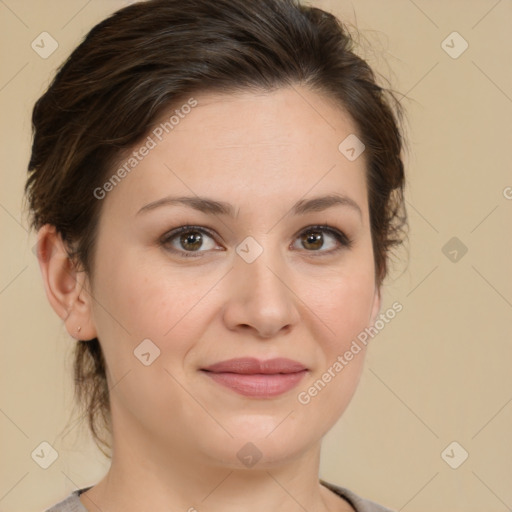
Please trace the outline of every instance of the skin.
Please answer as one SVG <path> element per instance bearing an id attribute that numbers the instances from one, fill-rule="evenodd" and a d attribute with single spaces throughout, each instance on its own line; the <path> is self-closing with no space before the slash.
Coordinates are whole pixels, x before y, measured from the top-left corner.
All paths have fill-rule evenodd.
<path id="1" fill-rule="evenodd" d="M 357 387 L 365 356 L 365 348 L 305 406 L 296 399 L 299 392 L 306 390 L 348 349 L 358 333 L 373 323 L 380 309 L 380 290 L 376 287 L 365 177 L 365 154 L 351 162 L 337 149 L 342 139 L 358 131 L 346 113 L 318 93 L 298 86 L 265 93 L 209 94 L 195 95 L 198 104 L 103 200 L 95 256 L 94 279 L 74 270 L 53 227 L 46 225 L 39 232 L 39 257 L 48 299 L 72 336 L 82 339 L 99 338 L 107 362 L 113 424 L 113 460 L 107 476 L 79 499 L 88 510 L 188 510 L 192 507 L 202 511 L 299 511 L 352 510 L 348 503 L 318 483 L 321 439 L 345 411 Z M 309 370 L 297 387 L 272 399 L 245 397 L 212 381 L 199 369 L 229 358 L 248 356 L 260 358 L 287 357 L 303 363 Z M 172 194 L 176 196 L 203 196 L 231 203 L 236 216 L 212 215 L 184 206 L 162 206 L 138 213 L 143 206 Z M 336 193 L 349 196 L 361 210 L 341 205 L 296 216 L 290 211 L 296 201 Z M 204 236 L 198 252 L 180 244 L 179 235 L 166 245 L 159 242 L 166 233 L 185 224 L 209 227 L 214 237 Z M 301 234 L 308 226 L 326 223 L 345 233 L 354 243 L 347 249 L 326 231 L 318 245 L 301 241 Z M 160 348 L 160 356 L 147 367 L 134 356 L 133 350 L 147 337 Z M 264 252 L 249 264 L 234 251 L 248 235 L 256 239 Z M 262 453 L 261 459 L 250 469 L 239 460 L 236 453 L 249 441 Z M 198 255 L 188 258 L 172 252 L 171 248 Z"/>

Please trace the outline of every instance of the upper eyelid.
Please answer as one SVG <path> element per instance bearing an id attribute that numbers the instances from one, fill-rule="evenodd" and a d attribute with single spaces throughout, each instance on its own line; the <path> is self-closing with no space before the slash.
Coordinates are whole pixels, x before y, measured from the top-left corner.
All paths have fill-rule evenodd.
<path id="1" fill-rule="evenodd" d="M 173 229 L 163 234 L 161 238 L 164 242 L 173 238 L 181 233 L 191 232 L 194 231 L 198 231 L 202 233 L 206 233 L 210 237 L 215 239 L 216 235 L 212 229 L 201 226 L 189 225 L 185 225 Z"/>

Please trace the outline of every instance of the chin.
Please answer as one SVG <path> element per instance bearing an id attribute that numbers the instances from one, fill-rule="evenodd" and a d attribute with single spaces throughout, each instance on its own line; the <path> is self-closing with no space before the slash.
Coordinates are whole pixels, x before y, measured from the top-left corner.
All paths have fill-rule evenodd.
<path id="1" fill-rule="evenodd" d="M 200 449 L 207 454 L 212 463 L 233 469 L 271 469 L 299 458 L 305 451 L 320 442 L 320 438 L 311 438 L 304 432 L 298 432 L 286 427 L 286 420 L 280 425 L 286 414 L 277 420 L 273 418 L 264 417 L 260 423 L 257 417 L 252 419 L 252 424 L 246 425 L 249 420 L 245 417 L 242 424 L 237 429 L 232 422 L 227 429 L 233 437 L 221 434 L 222 439 L 203 439 Z"/>

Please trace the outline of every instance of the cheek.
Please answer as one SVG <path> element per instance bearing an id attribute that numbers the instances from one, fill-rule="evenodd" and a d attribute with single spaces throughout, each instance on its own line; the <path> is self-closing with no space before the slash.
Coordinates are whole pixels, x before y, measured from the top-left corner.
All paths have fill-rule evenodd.
<path id="1" fill-rule="evenodd" d="M 371 275 L 372 279 L 363 276 L 359 279 L 354 277 L 343 282 L 343 285 L 334 291 L 335 299 L 339 307 L 331 311 L 334 324 L 338 329 L 349 332 L 353 335 L 355 330 L 359 330 L 367 327 L 370 317 L 375 291 L 373 275 Z"/>
<path id="2" fill-rule="evenodd" d="M 131 340 L 132 349 L 144 339 L 149 338 L 162 349 L 172 343 L 174 351 L 179 350 L 179 340 L 185 340 L 191 337 L 191 333 L 201 328 L 199 318 L 206 319 L 204 305 L 208 302 L 204 297 L 217 280 L 211 275 L 192 269 L 177 269 L 154 260 L 143 262 L 139 259 L 117 259 L 116 264 L 106 263 L 99 271 L 97 276 L 109 276 L 98 280 L 97 294 L 105 308 L 96 308 L 100 325 L 104 330 L 105 340 L 120 339 Z M 197 315 L 200 310 L 203 316 Z"/>
<path id="3" fill-rule="evenodd" d="M 367 346 L 356 338 L 369 324 L 375 291 L 372 271 L 359 273 L 354 271 L 348 276 L 338 277 L 337 281 L 332 280 L 330 286 L 322 288 L 324 293 L 317 293 L 309 299 L 314 304 L 312 308 L 321 321 L 323 336 L 317 336 L 318 342 L 316 346 L 317 360 L 322 362 L 314 370 L 310 380 L 298 390 L 297 401 L 311 414 L 318 414 L 318 425 L 324 435 L 339 418 L 350 402 L 355 392 L 362 373 Z"/>
<path id="4" fill-rule="evenodd" d="M 368 326 L 374 301 L 375 291 L 374 275 L 371 268 L 370 270 L 352 268 L 333 276 L 329 279 L 322 280 L 322 286 L 310 287 L 302 293 L 307 299 L 307 305 L 315 314 L 324 328 L 324 332 L 328 334 L 324 339 L 328 346 L 329 350 L 342 350 L 345 345 L 350 343 L 353 338 Z"/>

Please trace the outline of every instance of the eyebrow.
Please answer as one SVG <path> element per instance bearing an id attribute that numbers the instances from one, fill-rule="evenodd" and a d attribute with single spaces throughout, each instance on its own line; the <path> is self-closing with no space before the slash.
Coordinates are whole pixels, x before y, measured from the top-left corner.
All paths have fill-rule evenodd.
<path id="1" fill-rule="evenodd" d="M 207 214 L 220 215 L 224 215 L 232 217 L 236 217 L 234 206 L 229 203 L 215 200 L 205 197 L 193 196 L 186 196 L 178 197 L 168 196 L 150 203 L 144 206 L 138 211 L 136 215 L 145 212 L 151 211 L 162 206 L 184 205 Z M 291 210 L 294 215 L 303 215 L 312 212 L 322 211 L 335 206 L 345 206 L 357 212 L 362 219 L 362 212 L 360 207 L 354 200 L 347 196 L 340 194 L 329 194 L 329 195 L 308 199 L 299 200 L 293 206 Z"/>

